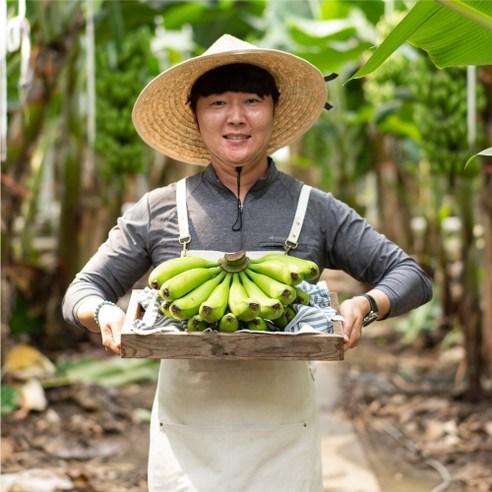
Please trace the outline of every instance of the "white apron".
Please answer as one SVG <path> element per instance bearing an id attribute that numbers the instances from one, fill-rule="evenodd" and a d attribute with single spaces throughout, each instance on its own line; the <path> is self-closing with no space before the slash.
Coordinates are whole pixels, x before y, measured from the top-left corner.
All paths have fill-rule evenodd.
<path id="1" fill-rule="evenodd" d="M 150 492 L 322 492 L 322 481 L 319 424 L 313 377 L 308 363 L 304 361 L 232 361 L 192 359 L 188 360 L 166 360 L 161 360 L 158 383 L 151 417 L 148 481 Z M 214 258 L 223 257 L 223 252 L 201 251 L 186 251 L 186 245 L 191 239 L 188 232 L 185 183 L 183 179 L 177 187 L 178 220 L 180 224 L 180 242 L 183 246 L 183 254 Z M 302 224 L 310 189 L 306 186 L 301 194 L 287 246 L 295 247 Z M 249 257 L 261 256 L 265 252 L 248 252 Z"/>

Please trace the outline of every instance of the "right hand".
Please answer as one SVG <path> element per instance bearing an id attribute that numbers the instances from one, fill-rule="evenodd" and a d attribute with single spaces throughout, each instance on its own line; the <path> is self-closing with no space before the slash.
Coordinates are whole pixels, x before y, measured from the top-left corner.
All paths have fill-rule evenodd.
<path id="1" fill-rule="evenodd" d="M 121 349 L 121 333 L 125 317 L 125 313 L 118 306 L 108 305 L 104 305 L 99 309 L 98 318 L 102 340 L 102 344 L 106 350 L 120 355 Z"/>

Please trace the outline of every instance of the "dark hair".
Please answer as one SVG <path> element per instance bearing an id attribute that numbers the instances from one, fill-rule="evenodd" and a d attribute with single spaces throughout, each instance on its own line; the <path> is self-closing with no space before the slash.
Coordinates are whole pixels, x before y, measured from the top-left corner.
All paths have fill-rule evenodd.
<path id="1" fill-rule="evenodd" d="M 189 95 L 188 102 L 193 112 L 195 112 L 198 97 L 203 96 L 208 96 L 212 94 L 221 94 L 225 92 L 241 92 L 254 93 L 261 97 L 267 96 L 271 96 L 275 106 L 277 103 L 280 95 L 274 78 L 267 70 L 255 65 L 244 63 L 235 63 L 217 67 L 207 72 L 201 76 L 194 82 Z"/>

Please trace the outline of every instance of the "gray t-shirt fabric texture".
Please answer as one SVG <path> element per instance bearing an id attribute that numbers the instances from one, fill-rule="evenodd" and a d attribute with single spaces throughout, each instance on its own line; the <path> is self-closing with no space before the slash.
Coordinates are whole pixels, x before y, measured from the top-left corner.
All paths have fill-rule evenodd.
<path id="1" fill-rule="evenodd" d="M 427 302 L 432 296 L 432 285 L 429 278 L 413 259 L 400 248 L 369 225 L 365 219 L 330 193 L 312 188 L 298 246 L 290 254 L 317 262 L 321 270 L 325 268 L 343 270 L 354 278 L 382 290 L 390 298 L 391 310 L 388 317 L 400 315 Z M 241 207 L 241 230 L 232 230 L 238 216 L 238 202 L 236 196 L 219 181 L 211 164 L 201 172 L 187 178 L 187 201 L 191 241 L 188 249 L 231 252 L 264 250 L 265 252 L 282 250 L 293 222 L 302 182 L 279 170 L 271 159 L 267 175 L 255 183 L 248 192 Z M 106 240 L 78 274 L 67 290 L 63 303 L 63 315 L 68 322 L 81 326 L 75 314 L 81 303 L 89 297 L 99 297 L 115 302 L 131 290 L 137 281 L 143 277 L 149 269 L 167 260 L 180 256 L 182 248 L 178 241 L 179 235 L 176 204 L 176 183 L 148 192 L 119 218 Z"/>

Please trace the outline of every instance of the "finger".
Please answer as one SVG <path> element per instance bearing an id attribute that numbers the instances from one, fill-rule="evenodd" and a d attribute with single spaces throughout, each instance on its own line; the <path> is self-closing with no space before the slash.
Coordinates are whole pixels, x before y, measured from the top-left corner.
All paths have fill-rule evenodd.
<path id="1" fill-rule="evenodd" d="M 350 325 L 343 324 L 343 333 L 344 347 L 344 351 L 347 351 L 350 347 L 350 335 L 351 329 Z"/>
<path id="2" fill-rule="evenodd" d="M 120 349 L 115 342 L 112 331 L 110 327 L 106 325 L 102 326 L 101 328 L 102 344 L 106 350 L 111 352 L 118 353 L 119 353 Z"/>
<path id="3" fill-rule="evenodd" d="M 361 330 L 352 324 L 352 325 L 347 326 L 344 332 L 344 351 L 348 350 L 349 348 L 353 348 L 357 346 L 360 340 L 361 336 Z"/>

